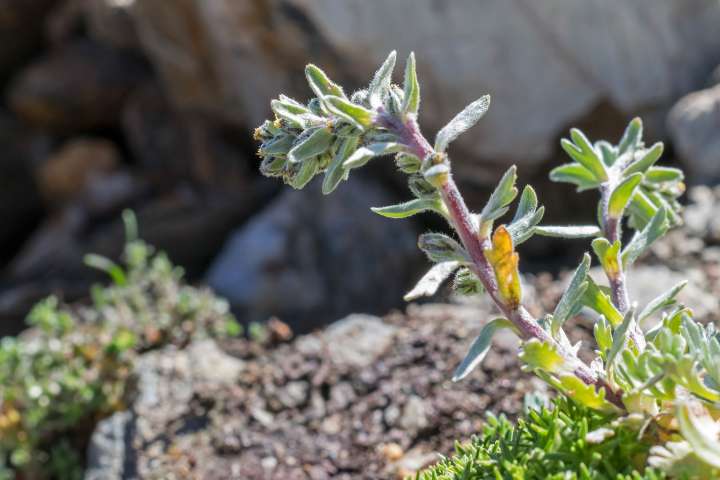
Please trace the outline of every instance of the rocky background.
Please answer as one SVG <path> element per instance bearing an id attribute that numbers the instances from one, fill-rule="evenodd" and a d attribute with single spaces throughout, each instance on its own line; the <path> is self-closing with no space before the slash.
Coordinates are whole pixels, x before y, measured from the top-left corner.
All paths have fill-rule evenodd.
<path id="1" fill-rule="evenodd" d="M 571 126 L 580 126 L 592 137 L 617 137 L 630 117 L 641 114 L 648 128 L 647 138 L 669 141 L 669 160 L 685 167 L 691 183 L 713 183 L 720 178 L 720 2 L 713 0 L 618 0 L 533 2 L 529 0 L 397 0 L 389 3 L 355 0 L 0 0 L 0 335 L 18 332 L 31 303 L 53 291 L 70 300 L 83 295 L 95 278 L 81 263 L 87 251 L 116 257 L 122 244 L 121 210 L 131 208 L 138 214 L 142 237 L 167 252 L 196 281 L 205 282 L 230 299 L 243 322 L 278 316 L 300 333 L 355 311 L 381 313 L 400 304 L 401 295 L 425 263 L 415 249 L 415 233 L 433 225 L 375 219 L 366 207 L 402 198 L 406 193 L 389 165 L 380 164 L 341 188 L 332 201 L 323 201 L 317 190 L 291 192 L 258 176 L 250 130 L 269 114 L 269 100 L 280 92 L 307 97 L 302 68 L 309 60 L 321 65 L 350 88 L 359 87 L 390 50 L 417 51 L 423 90 L 422 125 L 433 132 L 469 101 L 486 92 L 493 95 L 493 108 L 481 125 L 452 148 L 456 167 L 471 204 L 478 205 L 499 171 L 516 162 L 521 168 L 523 182 L 535 182 L 552 220 L 589 219 L 590 195 L 568 203 L 569 187 L 548 185 L 544 178 L 549 167 L 560 162 L 558 139 Z M 524 255 L 530 267 L 557 268 L 573 251 L 534 241 Z"/>

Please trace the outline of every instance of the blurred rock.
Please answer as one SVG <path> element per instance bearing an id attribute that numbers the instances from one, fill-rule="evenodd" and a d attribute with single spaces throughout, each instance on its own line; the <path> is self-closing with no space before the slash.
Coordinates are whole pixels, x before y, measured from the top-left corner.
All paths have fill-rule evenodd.
<path id="1" fill-rule="evenodd" d="M 420 259 L 411 222 L 391 222 L 370 212 L 367 205 L 384 205 L 392 202 L 380 186 L 356 178 L 342 185 L 330 200 L 320 195 L 319 184 L 302 191 L 286 191 L 229 238 L 207 274 L 207 281 L 219 294 L 226 297 L 246 320 L 264 320 L 273 315 L 288 323 L 293 331 L 303 332 L 354 311 L 381 312 L 399 303 L 414 271 L 414 262 Z"/>
<path id="2" fill-rule="evenodd" d="M 487 184 L 487 163 L 537 165 L 557 149 L 557 135 L 603 102 L 615 112 L 610 124 L 619 135 L 621 121 L 641 111 L 650 125 L 662 117 L 676 97 L 702 86 L 720 56 L 720 37 L 716 32 L 720 17 L 720 4 L 703 0 L 675 0 L 659 3 L 648 0 L 631 3 L 618 0 L 588 4 L 565 0 L 553 3 L 462 0 L 438 3 L 434 0 L 401 0 L 390 3 L 283 0 L 219 1 L 185 0 L 173 2 L 172 7 L 150 0 L 137 0 L 133 13 L 144 46 L 178 108 L 203 111 L 230 119 L 242 126 L 258 124 L 268 113 L 268 100 L 283 92 L 306 98 L 310 94 L 303 80 L 302 66 L 309 61 L 323 66 L 338 80 L 370 78 L 370 73 L 394 47 L 404 56 L 412 49 L 417 52 L 423 89 L 423 121 L 429 132 L 437 130 L 468 102 L 487 92 L 493 95 L 494 106 L 475 132 L 458 140 L 456 157 L 466 179 Z"/>
<path id="3" fill-rule="evenodd" d="M 180 179 L 191 179 L 205 184 L 235 189 L 241 187 L 247 181 L 247 148 L 236 130 L 229 130 L 201 115 L 196 115 L 175 111 L 168 103 L 165 92 L 155 82 L 149 82 L 134 90 L 123 109 L 122 124 L 124 133 L 134 157 L 148 176 L 158 183 L 170 184 Z"/>
<path id="4" fill-rule="evenodd" d="M 689 94 L 678 101 L 671 111 L 668 117 L 668 127 L 674 148 L 686 167 L 686 171 L 691 180 L 703 183 L 709 183 L 720 180 L 720 84 L 714 87 Z"/>
<path id="5" fill-rule="evenodd" d="M 363 314 L 353 314 L 332 324 L 325 331 L 324 338 L 329 358 L 335 365 L 358 370 L 370 365 L 390 347 L 396 328 L 383 322 L 379 317 Z"/>
<path id="6" fill-rule="evenodd" d="M 121 160 L 119 151 L 111 141 L 104 139 L 86 137 L 70 140 L 48 158 L 38 169 L 36 176 L 41 193 L 52 208 L 57 208 L 81 194 L 95 181 L 109 174 L 119 166 Z"/>
<path id="7" fill-rule="evenodd" d="M 87 25 L 89 35 L 95 40 L 117 48 L 132 49 L 139 47 L 139 39 L 133 23 L 130 12 L 135 0 L 84 0 L 82 5 L 85 21 Z"/>
<path id="8" fill-rule="evenodd" d="M 690 201 L 684 212 L 685 227 L 690 235 L 706 240 L 709 243 L 716 243 L 720 242 L 720 216 L 717 215 L 717 208 L 720 203 L 720 187 L 711 188 L 706 186 L 698 186 L 693 188 L 687 193 Z"/>
<path id="9" fill-rule="evenodd" d="M 0 0 L 0 50 L 0 79 L 4 80 L 7 75 L 33 55 L 42 46 L 44 34 L 44 25 L 45 19 L 52 7 L 59 3 L 59 0 Z"/>
<path id="10" fill-rule="evenodd" d="M 13 110 L 28 123 L 35 126 L 62 133 L 118 125 L 122 104 L 129 93 L 146 75 L 146 69 L 143 63 L 133 55 L 109 48 L 88 40 L 76 40 L 70 43 L 64 44 L 29 65 L 14 79 L 8 93 L 9 102 Z"/>
<path id="11" fill-rule="evenodd" d="M 42 213 L 42 201 L 33 178 L 33 166 L 47 155 L 50 147 L 46 138 L 26 129 L 8 114 L 4 110 L 0 110 L 0 218 L 2 222 L 0 229 L 0 272 L 7 261 L 14 255 L 24 239 L 40 220 Z"/>

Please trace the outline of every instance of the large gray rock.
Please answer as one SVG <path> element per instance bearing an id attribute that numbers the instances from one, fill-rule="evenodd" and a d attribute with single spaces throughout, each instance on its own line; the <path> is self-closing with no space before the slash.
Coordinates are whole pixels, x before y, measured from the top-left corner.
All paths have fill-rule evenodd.
<path id="1" fill-rule="evenodd" d="M 416 246 L 412 223 L 385 219 L 370 212 L 369 206 L 383 205 L 393 202 L 379 185 L 368 183 L 357 176 L 338 189 L 332 198 L 322 197 L 317 185 L 302 191 L 286 191 L 231 236 L 207 273 L 207 281 L 218 294 L 227 298 L 244 319 L 262 321 L 273 315 L 280 317 L 296 331 L 305 331 L 354 311 L 381 312 L 400 303 L 414 273 L 414 264 L 421 256 Z"/>
<path id="2" fill-rule="evenodd" d="M 720 83 L 714 87 L 692 93 L 681 99 L 672 109 L 668 117 L 668 129 L 676 151 L 684 162 L 688 173 L 692 180 L 704 183 L 712 182 L 720 179 Z"/>
<path id="3" fill-rule="evenodd" d="M 498 0 L 439 2 L 432 0 L 401 0 L 386 2 L 316 0 L 176 1 L 171 6 L 150 0 L 137 0 L 133 11 L 142 42 L 180 109 L 207 111 L 245 125 L 258 123 L 269 113 L 268 100 L 281 92 L 308 96 L 301 69 L 308 60 L 324 66 L 338 80 L 365 79 L 393 47 L 403 56 L 413 49 L 418 53 L 420 75 L 423 83 L 423 122 L 430 132 L 441 126 L 468 102 L 487 92 L 493 95 L 494 107 L 478 129 L 458 143 L 457 156 L 467 175 L 484 182 L 479 162 L 538 164 L 554 151 L 558 134 L 601 104 L 616 114 L 607 120 L 617 130 L 622 117 L 641 112 L 658 120 L 677 97 L 701 86 L 720 57 L 719 3 L 705 0 L 640 0 L 554 1 L 544 2 Z"/>

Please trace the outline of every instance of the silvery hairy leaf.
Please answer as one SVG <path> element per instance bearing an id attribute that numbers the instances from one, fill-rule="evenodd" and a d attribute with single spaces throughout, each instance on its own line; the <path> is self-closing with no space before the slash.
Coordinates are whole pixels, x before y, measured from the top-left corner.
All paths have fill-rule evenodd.
<path id="1" fill-rule="evenodd" d="M 592 172 L 580 164 L 578 163 L 572 163 L 559 166 L 553 169 L 550 173 L 550 177 L 551 181 L 558 182 L 570 183 L 577 186 L 577 191 L 583 191 L 593 189 L 599 187 L 601 183 Z"/>
<path id="2" fill-rule="evenodd" d="M 473 102 L 457 115 L 444 127 L 439 132 L 436 137 L 434 149 L 438 152 L 444 152 L 452 141 L 477 123 L 482 118 L 489 108 L 490 102 L 490 96 L 486 95 Z"/>
<path id="3" fill-rule="evenodd" d="M 590 266 L 591 260 L 590 256 L 586 253 L 582 261 L 576 270 L 569 284 L 558 303 L 552 315 L 551 330 L 553 335 L 557 335 L 565 322 L 571 314 L 582 301 L 583 296 L 588 286 L 586 279 Z"/>
<path id="4" fill-rule="evenodd" d="M 507 229 L 511 236 L 515 246 L 522 244 L 530 238 L 534 233 L 534 227 L 542 220 L 545 210 L 543 206 L 538 207 L 537 195 L 531 186 L 526 186 L 521 196 L 516 213 L 512 221 L 507 227 Z"/>
<path id="5" fill-rule="evenodd" d="M 579 129 L 572 129 L 570 133 L 572 141 L 565 139 L 561 139 L 561 146 L 566 153 L 574 160 L 584 167 L 593 174 L 595 180 L 602 182 L 608 179 L 605 165 L 596 151 L 585 135 Z"/>
<path id="6" fill-rule="evenodd" d="M 664 146 L 662 142 L 657 142 L 650 148 L 644 151 L 642 155 L 625 168 L 623 172 L 623 177 L 631 175 L 635 173 L 643 173 L 653 166 L 661 156 L 664 150 Z"/>
<path id="7" fill-rule="evenodd" d="M 593 225 L 587 226 L 550 226 L 544 225 L 535 227 L 534 232 L 542 236 L 573 239 L 582 238 L 590 238 L 599 236 L 602 233 L 599 227 Z"/>
<path id="8" fill-rule="evenodd" d="M 349 122 L 360 130 L 363 130 L 371 125 L 373 116 L 372 112 L 359 105 L 353 103 L 343 98 L 335 96 L 326 96 L 323 99 L 328 109 L 334 114 Z"/>
<path id="9" fill-rule="evenodd" d="M 481 213 L 481 218 L 483 222 L 487 222 L 495 220 L 507 212 L 508 206 L 514 199 L 517 195 L 518 191 L 515 185 L 517 177 L 517 167 L 513 165 L 508 169 L 499 182 Z"/>
<path id="10" fill-rule="evenodd" d="M 635 233 L 629 244 L 625 248 L 622 253 L 622 262 L 625 267 L 632 265 L 639 256 L 644 252 L 659 238 L 666 234 L 669 228 L 669 223 L 667 219 L 667 211 L 662 207 L 653 217 L 651 221 L 640 231 Z"/>
<path id="11" fill-rule="evenodd" d="M 676 304 L 676 300 L 675 298 L 682 289 L 687 285 L 688 281 L 682 281 L 664 293 L 654 299 L 642 310 L 638 316 L 638 322 L 641 323 L 645 320 L 661 310 L 672 306 Z"/>
<path id="12" fill-rule="evenodd" d="M 470 262 L 469 256 L 465 250 L 458 242 L 446 235 L 441 233 L 427 233 L 420 235 L 418 242 L 419 247 L 428 257 L 431 261 L 438 262 L 454 261 L 464 263 Z"/>
<path id="13" fill-rule="evenodd" d="M 460 381 L 464 378 L 476 367 L 480 364 L 490 350 L 492 339 L 496 331 L 506 328 L 515 330 L 513 324 L 505 318 L 497 318 L 484 325 L 480 333 L 471 346 L 467 354 L 455 371 L 452 378 L 454 382 Z"/>
<path id="14" fill-rule="evenodd" d="M 347 137 L 341 140 L 333 158 L 326 171 L 322 186 L 322 192 L 326 195 L 335 190 L 341 181 L 347 178 L 348 171 L 344 166 L 344 162 L 356 149 L 358 142 L 358 137 Z"/>
<path id="15" fill-rule="evenodd" d="M 608 215 L 612 218 L 621 218 L 626 208 L 632 199 L 638 186 L 639 186 L 643 178 L 643 174 L 639 173 L 635 173 L 626 178 L 612 191 L 608 204 Z"/>
<path id="16" fill-rule="evenodd" d="M 368 96 L 370 104 L 372 108 L 377 108 L 383 105 L 384 98 L 388 93 L 392 79 L 392 75 L 396 61 L 396 51 L 393 50 L 388 56 L 382 65 L 376 72 L 368 88 Z"/>
<path id="17" fill-rule="evenodd" d="M 288 153 L 288 160 L 292 163 L 301 163 L 308 159 L 319 155 L 327 151 L 331 145 L 333 138 L 332 133 L 326 128 L 318 128 L 295 145 Z"/>
<path id="18" fill-rule="evenodd" d="M 319 99 L 329 95 L 345 98 L 345 95 L 342 88 L 330 80 L 322 69 L 312 64 L 306 66 L 305 72 L 308 83 L 310 87 Z"/>
<path id="19" fill-rule="evenodd" d="M 417 114 L 420 103 L 420 88 L 417 77 L 415 55 L 411 52 L 407 60 L 404 79 L 404 99 L 402 109 L 403 113 L 408 114 Z"/>
<path id="20" fill-rule="evenodd" d="M 427 211 L 432 211 L 440 213 L 442 210 L 442 205 L 439 199 L 418 198 L 399 204 L 383 207 L 370 207 L 373 212 L 385 217 L 392 218 L 405 218 Z"/>
<path id="21" fill-rule="evenodd" d="M 643 129 L 642 121 L 639 117 L 635 117 L 627 126 L 618 146 L 618 154 L 621 155 L 631 150 L 638 148 L 642 139 Z"/>
<path id="22" fill-rule="evenodd" d="M 424 296 L 430 296 L 434 295 L 442 284 L 460 265 L 459 262 L 451 261 L 436 263 L 418 282 L 414 288 L 404 296 L 404 301 L 411 301 Z"/>
<path id="23" fill-rule="evenodd" d="M 350 156 L 343 164 L 344 168 L 349 169 L 358 168 L 364 166 L 367 162 L 376 157 L 399 152 L 404 148 L 400 143 L 392 142 L 388 142 L 384 143 L 375 143 L 359 148 L 354 152 Z"/>

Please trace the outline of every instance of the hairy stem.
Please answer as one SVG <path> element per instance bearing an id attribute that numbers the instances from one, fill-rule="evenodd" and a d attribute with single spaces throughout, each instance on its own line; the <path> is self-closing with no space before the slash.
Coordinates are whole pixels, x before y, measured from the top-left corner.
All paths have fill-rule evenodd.
<path id="1" fill-rule="evenodd" d="M 627 313 L 630 307 L 629 296 L 626 284 L 626 274 L 621 261 L 618 258 L 618 271 L 617 275 L 613 275 L 607 274 L 608 281 L 610 286 L 611 300 L 620 313 L 624 315 Z M 606 239 L 612 244 L 621 240 L 621 218 L 613 217 L 609 215 L 608 210 L 609 198 L 615 186 L 609 182 L 601 186 L 601 204 L 603 211 L 603 228 Z M 644 336 L 636 324 L 629 333 L 631 339 L 638 349 L 643 350 L 646 345 Z"/>
<path id="2" fill-rule="evenodd" d="M 470 268 L 480 281 L 496 305 L 515 326 L 523 340 L 537 339 L 542 342 L 551 343 L 567 361 L 574 374 L 585 383 L 605 390 L 607 400 L 624 411 L 624 406 L 618 392 L 614 391 L 609 384 L 595 375 L 576 355 L 566 349 L 550 336 L 523 306 L 510 306 L 500 297 L 494 271 L 484 252 L 489 246 L 489 239 L 479 236 L 478 228 L 451 175 L 447 179 L 439 188 L 442 199 L 448 211 L 453 226 L 473 263 Z M 430 144 L 420 131 L 414 118 L 408 118 L 404 123 L 395 117 L 381 113 L 379 119 L 381 125 L 398 135 L 413 153 L 422 159 L 436 153 Z"/>

